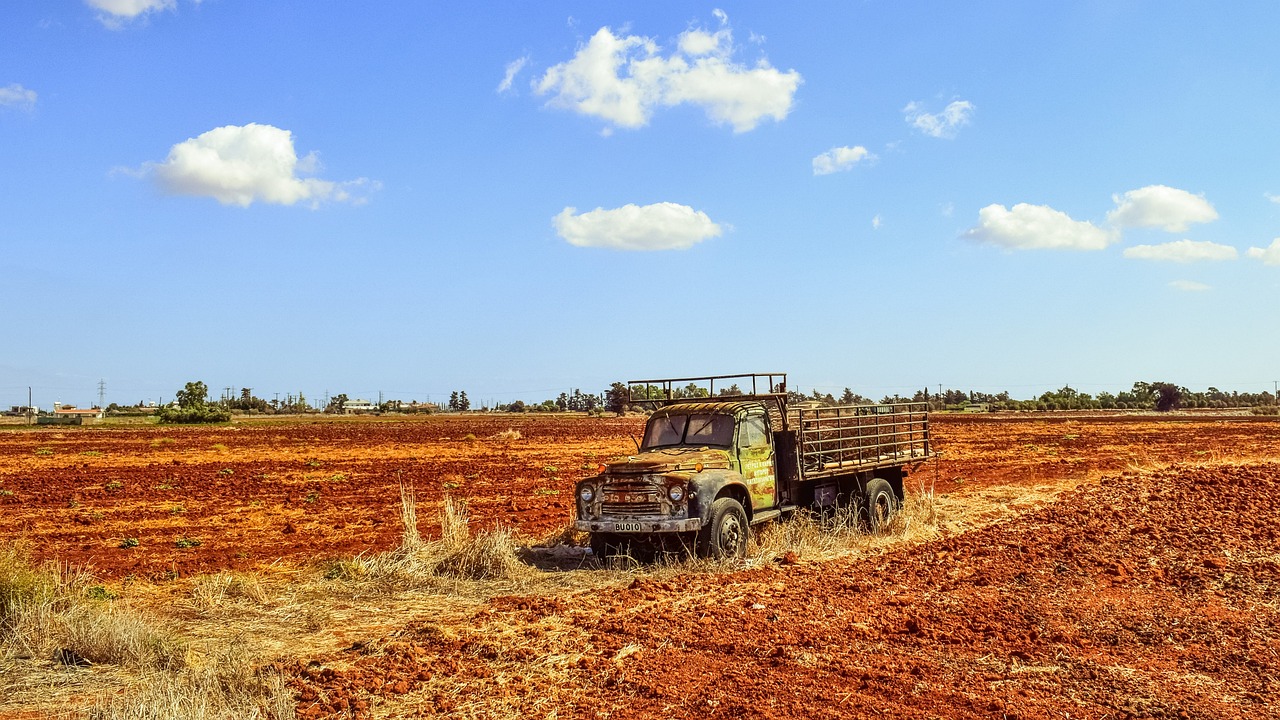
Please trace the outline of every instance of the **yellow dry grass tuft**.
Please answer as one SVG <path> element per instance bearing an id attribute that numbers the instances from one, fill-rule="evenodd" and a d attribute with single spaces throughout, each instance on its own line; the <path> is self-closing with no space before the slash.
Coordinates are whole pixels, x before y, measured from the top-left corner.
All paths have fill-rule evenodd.
<path id="1" fill-rule="evenodd" d="M 891 546 L 925 541 L 938 536 L 941 517 L 938 501 L 932 487 L 922 487 L 907 493 L 904 501 L 886 526 L 875 532 L 867 532 L 855 506 L 843 506 L 821 513 L 799 510 L 789 519 L 765 526 L 755 535 L 754 557 L 761 561 L 788 558 L 792 559 L 825 560 L 847 555 L 864 554 Z"/>
<path id="2" fill-rule="evenodd" d="M 13 544 L 0 547 L 0 631 L 0 652 L 5 657 L 56 658 L 64 664 L 107 664 L 139 669 L 174 669 L 184 666 L 187 648 L 185 644 L 153 622 L 118 602 L 103 587 L 91 585 L 92 578 L 84 571 L 53 564 L 34 568 L 26 548 Z"/>
<path id="3" fill-rule="evenodd" d="M 243 651 L 244 642 L 229 644 L 223 649 L 210 655 L 202 665 L 176 673 L 160 672 L 149 674 L 124 693 L 104 693 L 95 699 L 87 714 L 89 720 L 176 720 L 188 718 L 200 718 L 268 720 L 292 720 L 295 716 L 295 700 L 278 672 L 260 669 L 258 661 Z"/>
<path id="4" fill-rule="evenodd" d="M 437 515 L 442 534 L 439 539 L 426 541 L 417 532 L 416 501 L 412 488 L 401 484 L 401 518 L 404 527 L 400 546 L 388 552 L 344 560 L 331 564 L 326 572 L 326 578 L 357 582 L 374 582 L 395 590 L 439 588 L 444 579 L 525 583 L 537 576 L 537 570 L 522 561 L 520 555 L 523 549 L 508 528 L 472 534 L 466 503 L 445 496 Z"/>
<path id="5" fill-rule="evenodd" d="M 199 576 L 193 580 L 191 591 L 192 606 L 199 612 L 204 614 L 215 615 L 244 604 L 261 606 L 269 600 L 269 594 L 260 580 L 252 576 L 233 572 L 223 571 L 215 574 Z"/>

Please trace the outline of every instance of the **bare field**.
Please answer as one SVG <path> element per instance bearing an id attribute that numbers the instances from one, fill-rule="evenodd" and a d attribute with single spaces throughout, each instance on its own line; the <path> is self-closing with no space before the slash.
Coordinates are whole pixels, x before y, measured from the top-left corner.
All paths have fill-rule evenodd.
<path id="1" fill-rule="evenodd" d="M 298 717 L 957 717 L 966 718 L 1277 717 L 1280 665 L 1280 422 L 1260 418 L 1197 416 L 935 416 L 933 431 L 943 459 L 918 469 L 909 479 L 909 511 L 891 534 L 828 547 L 794 539 L 785 523 L 763 534 L 745 566 L 684 565 L 605 570 L 570 545 L 517 553 L 524 561 L 494 578 L 412 575 L 403 542 L 400 484 L 413 485 L 424 546 L 440 548 L 444 499 L 467 501 L 473 534 L 508 527 L 517 546 L 546 545 L 572 519 L 571 481 L 604 458 L 629 451 L 642 420 L 523 416 L 241 424 L 215 428 L 56 428 L 0 432 L 0 541 L 26 543 L 36 560 L 87 565 L 109 601 L 166 627 L 186 644 L 187 671 L 227 665 L 226 648 L 282 686 L 276 694 Z M 9 651 L 0 661 L 0 717 L 77 716 L 103 701 L 144 702 L 157 671 L 104 663 L 70 670 L 46 656 Z M 282 717 L 263 700 L 258 717 Z"/>

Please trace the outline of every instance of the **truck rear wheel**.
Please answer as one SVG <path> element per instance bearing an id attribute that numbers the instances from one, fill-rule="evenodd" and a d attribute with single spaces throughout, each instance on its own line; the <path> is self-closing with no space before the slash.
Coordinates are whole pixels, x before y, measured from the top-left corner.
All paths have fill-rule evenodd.
<path id="1" fill-rule="evenodd" d="M 864 515 L 867 528 L 871 533 L 879 533 L 887 530 L 892 519 L 899 509 L 899 502 L 891 487 L 887 481 L 881 478 L 872 478 L 866 484 L 865 493 L 862 499 L 863 505 L 859 510 Z"/>
<path id="2" fill-rule="evenodd" d="M 697 541 L 698 556 L 719 559 L 740 558 L 745 556 L 749 532 L 749 525 L 745 511 L 740 503 L 732 498 L 724 497 L 714 501 L 710 507 L 708 523 L 699 531 Z"/>

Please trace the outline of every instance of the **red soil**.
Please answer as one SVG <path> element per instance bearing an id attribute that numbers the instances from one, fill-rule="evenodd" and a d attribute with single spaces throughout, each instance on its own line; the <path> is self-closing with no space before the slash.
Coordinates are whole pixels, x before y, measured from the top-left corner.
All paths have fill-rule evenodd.
<path id="1" fill-rule="evenodd" d="M 300 716 L 370 715 L 379 702 L 411 714 L 485 715 L 483 703 L 501 701 L 517 715 L 575 717 L 952 717 L 967 718 L 1276 717 L 1280 694 L 1280 543 L 1280 424 L 1253 418 L 1033 416 L 1012 418 L 938 416 L 933 429 L 943 460 L 920 469 L 910 481 L 959 498 L 995 487 L 1078 486 L 1050 504 L 989 527 L 856 560 L 772 565 L 728 575 L 693 573 L 559 597 L 509 597 L 490 601 L 463 626 L 442 627 L 426 619 L 344 651 L 280 662 L 300 697 Z M 417 420 L 243 425 L 215 428 L 67 428 L 0 432 L 0 540 L 27 539 L 38 558 L 89 564 L 102 577 L 167 577 L 282 561 L 291 564 L 390 548 L 399 540 L 399 481 L 413 484 L 427 533 L 432 507 L 447 495 L 467 499 L 477 526 L 512 526 L 527 539 L 553 533 L 571 520 L 571 482 L 601 460 L 629 450 L 639 419 L 474 417 Z M 517 441 L 496 437 L 509 427 L 522 433 Z M 178 548 L 182 538 L 201 540 L 199 546 Z"/>
<path id="2" fill-rule="evenodd" d="M 1254 466 L 1175 469 L 1115 477 L 1071 491 L 1058 502 L 1004 524 L 864 559 L 808 565 L 776 565 L 725 576 L 694 574 L 669 581 L 638 580 L 625 590 L 580 592 L 564 598 L 501 598 L 474 614 L 471 631 L 448 633 L 425 619 L 381 642 L 283 666 L 300 696 L 300 717 L 369 716 L 371 705 L 411 692 L 399 702 L 415 717 L 462 712 L 477 697 L 506 697 L 523 715 L 568 718 L 832 718 L 865 717 L 914 718 L 1274 718 L 1280 694 L 1280 611 L 1275 600 L 1280 581 L 1277 529 L 1280 517 L 1280 464 L 1262 463 Z M 555 656 L 538 657 L 539 627 L 564 626 L 581 636 L 574 655 L 555 674 L 537 671 Z M 489 634 L 511 626 L 532 630 L 514 647 Z M 414 692 L 441 677 L 461 691 L 450 695 Z M 526 652 L 527 674 L 510 671 Z"/>
<path id="3" fill-rule="evenodd" d="M 436 507 L 446 496 L 466 500 L 475 528 L 512 527 L 525 538 L 540 538 L 562 529 L 572 520 L 572 482 L 603 459 L 627 451 L 642 422 L 634 418 L 474 417 L 399 421 L 344 421 L 279 423 L 205 428 L 66 428 L 0 432 L 0 540 L 26 539 L 38 559 L 55 559 L 88 566 L 101 578 L 135 576 L 155 579 L 230 569 L 245 569 L 280 561 L 296 564 L 387 549 L 400 542 L 400 482 L 414 487 L 424 534 L 431 534 Z M 510 428 L 520 433 L 520 439 L 504 440 L 499 435 Z M 120 547 L 129 538 L 138 540 L 137 547 Z"/>
<path id="4" fill-rule="evenodd" d="M 467 501 L 475 528 L 510 527 L 527 540 L 545 537 L 564 529 L 573 519 L 572 483 L 601 461 L 629 451 L 643 424 L 639 418 L 477 416 L 403 420 L 325 421 L 249 424 L 209 428 L 55 428 L 0 432 L 0 540 L 28 539 L 37 558 L 87 565 L 102 579 L 125 577 L 165 578 L 275 563 L 298 564 L 388 549 L 399 542 L 400 481 L 415 488 L 422 532 L 432 534 L 436 507 L 447 496 Z M 961 493 L 992 485 L 1026 486 L 1066 479 L 1095 480 L 1102 474 L 1160 462 L 1224 460 L 1280 454 L 1276 422 L 1246 417 L 1222 418 L 1127 416 L 1033 416 L 934 416 L 934 437 L 943 461 L 920 469 L 915 478 L 942 493 Z M 508 428 L 521 434 L 517 440 L 500 439 Z M 137 547 L 121 547 L 126 539 L 137 539 Z"/>

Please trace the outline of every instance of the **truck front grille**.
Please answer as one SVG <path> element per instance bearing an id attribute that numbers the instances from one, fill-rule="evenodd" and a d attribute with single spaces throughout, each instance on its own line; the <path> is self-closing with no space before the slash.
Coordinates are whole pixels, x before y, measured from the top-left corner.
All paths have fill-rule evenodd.
<path id="1" fill-rule="evenodd" d="M 616 503 L 606 502 L 602 504 L 602 512 L 608 516 L 625 516 L 630 517 L 649 516 L 661 514 L 660 504 L 656 502 Z"/>

